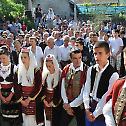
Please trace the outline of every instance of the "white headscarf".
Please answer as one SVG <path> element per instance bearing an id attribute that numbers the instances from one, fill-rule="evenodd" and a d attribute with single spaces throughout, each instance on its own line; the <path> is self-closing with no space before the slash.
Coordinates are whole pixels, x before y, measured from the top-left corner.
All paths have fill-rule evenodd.
<path id="1" fill-rule="evenodd" d="M 53 62 L 55 71 L 53 74 L 54 78 L 54 87 L 58 84 L 59 80 L 59 75 L 61 71 L 59 67 L 58 61 L 56 59 L 54 55 L 51 54 L 47 55 L 44 61 L 43 68 L 42 76 L 43 84 L 46 78 L 48 74 L 49 76 L 50 74 L 50 72 L 47 68 L 46 63 L 48 59 L 49 57 L 52 62 Z M 50 83 L 52 83 L 51 81 Z"/>
<path id="2" fill-rule="evenodd" d="M 26 82 L 32 85 L 33 85 L 34 77 L 34 70 L 37 66 L 37 62 L 33 53 L 27 49 L 26 49 L 28 54 L 29 54 L 30 61 L 28 70 L 26 70 L 25 66 L 22 61 L 21 58 L 23 51 L 24 53 L 27 52 L 22 50 L 19 55 L 19 60 L 18 75 L 18 83 L 23 83 L 25 79 L 26 80 L 28 81 Z"/>

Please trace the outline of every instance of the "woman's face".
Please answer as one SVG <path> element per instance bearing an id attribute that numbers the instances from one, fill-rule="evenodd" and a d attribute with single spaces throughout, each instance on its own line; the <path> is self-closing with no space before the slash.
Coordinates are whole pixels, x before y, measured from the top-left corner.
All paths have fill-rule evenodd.
<path id="1" fill-rule="evenodd" d="M 16 41 L 14 45 L 15 48 L 18 52 L 21 48 L 21 45 L 19 41 Z"/>
<path id="2" fill-rule="evenodd" d="M 53 74 L 55 71 L 54 65 L 52 61 L 46 61 L 46 66 L 50 73 Z"/>
<path id="3" fill-rule="evenodd" d="M 25 65 L 29 65 L 30 59 L 28 53 L 22 53 L 21 58 L 23 64 Z"/>
<path id="4" fill-rule="evenodd" d="M 0 56 L 0 60 L 2 64 L 3 62 L 3 65 L 8 65 L 9 61 L 9 56 L 4 54 L 3 54 L 1 55 Z"/>

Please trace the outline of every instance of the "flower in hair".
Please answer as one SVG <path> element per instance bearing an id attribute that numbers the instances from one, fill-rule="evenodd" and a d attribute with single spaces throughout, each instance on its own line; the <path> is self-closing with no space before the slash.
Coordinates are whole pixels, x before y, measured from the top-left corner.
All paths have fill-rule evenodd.
<path id="1" fill-rule="evenodd" d="M 28 53 L 29 53 L 30 50 L 26 48 L 22 48 L 21 51 L 21 52 Z"/>
<path id="2" fill-rule="evenodd" d="M 52 55 L 49 55 L 46 57 L 46 61 L 52 61 L 53 60 L 53 56 Z"/>

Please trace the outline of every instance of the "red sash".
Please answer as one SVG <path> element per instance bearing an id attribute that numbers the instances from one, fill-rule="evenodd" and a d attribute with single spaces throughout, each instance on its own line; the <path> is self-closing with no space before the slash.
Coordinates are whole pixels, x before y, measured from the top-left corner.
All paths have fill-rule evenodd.
<path id="1" fill-rule="evenodd" d="M 32 100 L 32 102 L 31 100 L 28 106 L 29 107 L 26 107 L 22 106 L 22 110 L 24 114 L 25 113 L 27 115 L 35 115 L 36 111 L 36 104 L 35 100 Z M 22 89 L 22 91 L 23 99 L 27 99 L 32 92 L 34 87 L 23 86 Z"/>

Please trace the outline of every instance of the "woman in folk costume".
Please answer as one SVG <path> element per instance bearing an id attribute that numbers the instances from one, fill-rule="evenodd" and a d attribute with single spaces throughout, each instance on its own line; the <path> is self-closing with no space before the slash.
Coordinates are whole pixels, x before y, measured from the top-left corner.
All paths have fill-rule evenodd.
<path id="1" fill-rule="evenodd" d="M 114 84 L 113 82 L 113 86 L 109 95 L 107 96 L 106 101 L 107 102 L 104 107 L 103 110 L 103 114 L 104 114 L 106 126 L 126 126 L 126 76 L 125 76 L 121 78 L 119 78 Z M 126 48 L 124 48 L 123 52 L 124 58 L 124 62 L 125 70 L 126 72 Z"/>
<path id="2" fill-rule="evenodd" d="M 44 61 L 43 72 L 42 74 L 43 86 L 44 95 L 43 98 L 42 97 L 45 106 L 46 124 L 46 125 L 51 126 L 59 126 L 60 117 L 62 109 L 61 95 L 60 94 L 61 90 L 59 89 L 61 89 L 60 85 L 61 69 L 60 70 L 59 65 L 55 57 L 53 57 L 55 56 L 50 54 L 48 55 L 47 55 Z"/>
<path id="3" fill-rule="evenodd" d="M 19 91 L 21 95 L 21 101 L 20 101 L 22 105 L 22 110 L 23 122 L 23 126 L 41 126 L 43 125 L 44 117 L 44 111 L 43 106 L 40 99 L 41 99 L 40 93 L 42 88 L 42 82 L 41 73 L 40 69 L 36 67 L 37 65 L 37 63 L 33 53 L 27 49 L 22 49 L 20 54 L 19 55 L 19 61 L 18 78 L 18 83 L 20 86 L 21 92 Z"/>
<path id="4" fill-rule="evenodd" d="M 8 49 L 5 47 L 1 47 L 0 50 L 0 62 L 1 60 L 0 69 L 0 95 L 1 105 L 2 121 L 0 122 L 2 126 L 21 126 L 21 121 L 23 121 L 19 119 L 21 119 L 20 116 L 21 111 L 20 110 L 20 103 L 17 102 L 20 98 L 16 92 L 17 78 L 16 74 L 17 68 L 15 65 L 11 64 L 10 60 L 9 55 Z"/>

